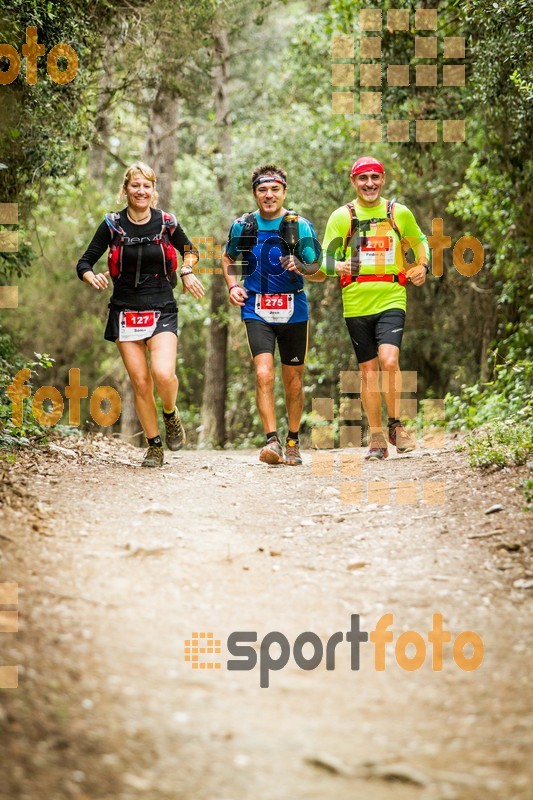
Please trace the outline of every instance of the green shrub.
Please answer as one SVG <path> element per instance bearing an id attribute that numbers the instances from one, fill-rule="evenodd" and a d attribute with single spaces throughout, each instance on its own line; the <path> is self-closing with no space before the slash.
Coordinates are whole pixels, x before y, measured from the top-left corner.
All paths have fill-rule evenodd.
<path id="1" fill-rule="evenodd" d="M 17 354 L 12 341 L 8 334 L 0 333 L 0 449 L 9 449 L 15 447 L 27 446 L 47 439 L 48 429 L 40 425 L 33 416 L 29 399 L 23 403 L 23 416 L 21 425 L 13 425 L 13 418 L 12 403 L 7 393 L 8 388 L 17 372 L 26 368 L 30 369 L 31 375 L 35 375 L 38 369 L 45 369 L 51 367 L 54 360 L 46 354 L 35 353 L 35 360 L 28 361 Z"/>
<path id="2" fill-rule="evenodd" d="M 517 466 L 525 464 L 533 454 L 533 430 L 530 425 L 523 423 L 496 422 L 490 425 L 486 425 L 470 433 L 465 441 L 470 466 L 485 468 L 493 466 L 500 468 L 507 466 Z"/>
<path id="3" fill-rule="evenodd" d="M 507 362 L 494 366 L 494 380 L 463 388 L 460 396 L 448 394 L 446 398 L 446 414 L 450 429 L 471 429 L 500 420 L 524 422 L 533 416 L 533 367 L 530 360 L 520 360 L 513 363 Z"/>

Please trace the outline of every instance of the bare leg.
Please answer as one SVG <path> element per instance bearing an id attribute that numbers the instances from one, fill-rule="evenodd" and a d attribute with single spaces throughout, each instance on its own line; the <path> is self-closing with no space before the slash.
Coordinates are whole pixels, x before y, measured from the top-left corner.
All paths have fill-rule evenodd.
<path id="1" fill-rule="evenodd" d="M 289 430 L 294 431 L 298 431 L 304 406 L 303 376 L 304 369 L 304 365 L 294 366 L 282 364 L 282 375 L 285 393 Z"/>
<path id="2" fill-rule="evenodd" d="M 147 360 L 145 341 L 121 342 L 117 340 L 117 345 L 131 382 L 133 388 L 136 411 L 146 437 L 152 438 L 158 435 L 157 413 L 153 391 L 153 384 Z"/>
<path id="3" fill-rule="evenodd" d="M 400 351 L 397 346 L 390 344 L 381 344 L 378 351 L 379 364 L 385 379 L 384 393 L 388 415 L 391 418 L 399 418 L 400 413 L 401 379 L 401 373 L 399 365 L 399 357 Z"/>
<path id="4" fill-rule="evenodd" d="M 176 369 L 177 341 L 176 335 L 171 332 L 164 332 L 156 335 L 147 342 L 147 347 L 150 352 L 151 364 L 151 373 L 158 393 L 162 401 L 164 409 L 171 411 L 175 406 L 178 389 L 178 380 L 175 373 Z"/>
<path id="5" fill-rule="evenodd" d="M 256 378 L 256 398 L 257 406 L 261 419 L 265 433 L 276 430 L 276 420 L 274 394 L 274 390 L 275 372 L 273 355 L 269 353 L 263 353 L 254 357 L 254 362 Z"/>
<path id="6" fill-rule="evenodd" d="M 368 420 L 371 435 L 377 433 L 382 433 L 381 402 L 381 394 L 379 388 L 379 369 L 378 358 L 373 359 L 359 364 L 362 379 L 361 392 L 362 404 Z"/>

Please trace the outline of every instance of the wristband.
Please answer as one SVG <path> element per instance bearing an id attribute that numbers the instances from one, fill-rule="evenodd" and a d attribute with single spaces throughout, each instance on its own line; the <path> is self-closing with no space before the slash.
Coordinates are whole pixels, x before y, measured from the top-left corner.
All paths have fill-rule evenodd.
<path id="1" fill-rule="evenodd" d="M 228 293 L 232 293 L 230 292 L 235 288 L 240 288 L 240 286 L 237 282 L 236 284 L 234 284 L 228 288 Z"/>
<path id="2" fill-rule="evenodd" d="M 420 266 L 424 266 L 427 275 L 429 273 L 430 269 L 430 265 L 427 263 L 425 263 Z"/>
<path id="3" fill-rule="evenodd" d="M 180 277 L 184 277 L 185 275 L 192 274 L 193 270 L 192 266 L 183 266 L 180 271 Z"/>

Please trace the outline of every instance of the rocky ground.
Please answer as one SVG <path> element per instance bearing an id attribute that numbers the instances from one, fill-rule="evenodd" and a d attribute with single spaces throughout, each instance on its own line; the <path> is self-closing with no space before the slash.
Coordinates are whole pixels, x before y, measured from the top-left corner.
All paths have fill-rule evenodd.
<path id="1" fill-rule="evenodd" d="M 530 597 L 533 584 L 531 523 L 518 484 L 524 472 L 516 469 L 489 473 L 471 470 L 452 444 L 361 466 L 359 451 L 305 454 L 302 469 L 261 465 L 254 451 L 191 451 L 170 455 L 163 470 L 140 470 L 141 451 L 96 436 L 1 463 L 0 582 L 18 584 L 19 631 L 0 634 L 1 665 L 19 665 L 19 687 L 0 691 L 1 800 L 256 800 L 524 800 L 531 797 Z M 360 670 L 351 669 L 351 648 L 345 639 L 355 613 L 363 630 L 370 632 L 390 612 L 394 641 L 386 645 L 385 671 L 375 671 L 373 642 L 361 643 Z M 238 631 L 257 633 L 255 669 L 228 670 L 228 636 Z M 313 669 L 303 670 L 295 659 L 295 641 L 303 631 L 318 635 L 297 653 L 301 665 L 337 631 L 345 635 L 336 649 L 335 669 L 327 670 L 325 658 Z M 479 668 L 467 672 L 455 663 L 451 644 L 465 629 L 477 633 L 485 648 Z M 397 638 L 405 631 L 420 632 L 428 652 L 420 668 L 409 672 L 397 663 Z M 433 671 L 428 634 L 435 613 L 440 613 L 453 641 L 445 645 L 442 671 Z M 196 633 L 213 633 L 221 654 L 200 653 L 198 663 L 220 663 L 220 667 L 197 667 L 185 659 L 185 644 Z M 267 638 L 273 631 L 290 649 L 285 653 Z M 475 655 L 472 645 L 465 646 L 465 659 Z M 287 665 L 274 670 L 282 656 Z"/>

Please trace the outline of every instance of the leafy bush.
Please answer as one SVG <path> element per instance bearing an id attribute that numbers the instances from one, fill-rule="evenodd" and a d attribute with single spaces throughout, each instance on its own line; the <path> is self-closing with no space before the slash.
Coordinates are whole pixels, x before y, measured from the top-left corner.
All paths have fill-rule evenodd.
<path id="1" fill-rule="evenodd" d="M 533 510 L 533 478 L 528 478 L 521 482 L 520 487 L 524 495 L 526 502 L 526 504 L 523 510 L 529 512 Z"/>
<path id="2" fill-rule="evenodd" d="M 493 371 L 493 381 L 479 382 L 469 387 L 463 386 L 460 396 L 450 394 L 446 395 L 446 414 L 450 429 L 471 429 L 500 420 L 525 424 L 533 415 L 533 368 L 530 349 L 526 348 L 521 351 L 521 357 L 517 358 L 513 348 L 509 358 L 502 363 L 496 363 L 498 356 L 497 351 L 492 353 Z"/>
<path id="3" fill-rule="evenodd" d="M 533 430 L 530 425 L 522 423 L 507 423 L 499 422 L 492 425 L 487 425 L 469 434 L 465 441 L 465 445 L 468 450 L 468 458 L 471 466 L 485 468 L 493 466 L 500 468 L 507 466 L 517 466 L 525 464 L 533 454 Z"/>
<path id="4" fill-rule="evenodd" d="M 35 419 L 31 410 L 31 403 L 28 399 L 23 405 L 23 416 L 21 426 L 16 426 L 13 422 L 12 403 L 7 393 L 8 388 L 16 374 L 23 369 L 29 369 L 33 376 L 39 369 L 51 367 L 54 360 L 46 354 L 35 353 L 35 360 L 29 361 L 24 359 L 17 355 L 11 338 L 6 334 L 0 333 L 0 449 L 27 446 L 47 439 L 48 429 L 40 425 Z"/>

